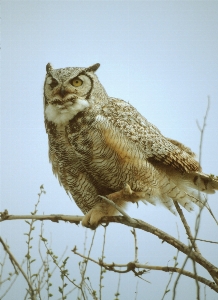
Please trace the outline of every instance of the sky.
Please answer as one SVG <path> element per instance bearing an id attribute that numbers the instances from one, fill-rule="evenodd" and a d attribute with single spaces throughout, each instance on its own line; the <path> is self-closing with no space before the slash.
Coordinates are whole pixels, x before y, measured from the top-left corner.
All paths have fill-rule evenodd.
<path id="1" fill-rule="evenodd" d="M 1 119 L 1 211 L 7 208 L 10 214 L 25 215 L 33 211 L 40 185 L 44 184 L 46 194 L 42 196 L 38 209 L 38 214 L 64 214 L 81 215 L 79 208 L 69 198 L 52 173 L 48 158 L 48 142 L 44 127 L 43 112 L 43 85 L 46 65 L 49 61 L 54 68 L 71 67 L 87 67 L 96 63 L 102 64 L 96 73 L 109 95 L 129 101 L 139 112 L 160 129 L 163 135 L 177 140 L 188 146 L 199 156 L 200 132 L 197 123 L 202 127 L 209 96 L 210 106 L 203 141 L 201 164 L 205 173 L 218 175 L 218 137 L 217 133 L 218 123 L 217 113 L 218 109 L 218 1 L 2 1 Z M 68 245 L 66 256 L 70 256 L 70 269 L 75 277 L 79 274 L 77 262 L 71 251 L 76 244 L 83 254 L 85 234 L 89 246 L 93 232 L 72 224 L 44 222 L 44 233 L 47 238 L 52 240 L 52 248 L 60 256 Z M 120 285 L 120 299 L 134 299 L 138 281 L 138 299 L 143 299 L 144 295 L 149 299 L 161 299 L 170 274 L 153 271 L 143 277 L 151 283 L 139 280 L 132 274 L 122 275 Z M 128 214 L 132 217 L 141 219 L 176 237 L 178 236 L 178 228 L 181 241 L 186 242 L 186 235 L 179 219 L 162 207 L 140 204 L 138 209 L 133 204 L 128 206 Z M 107 229 L 106 250 L 106 262 L 127 263 L 134 259 L 134 250 L 133 237 L 128 227 L 111 224 Z M 151 265 L 173 265 L 173 258 L 177 251 L 150 234 L 138 231 L 139 261 Z M 26 235 L 29 226 L 23 221 L 11 221 L 1 223 L 1 235 L 8 243 L 17 260 L 21 262 L 26 253 Z M 202 217 L 199 238 L 218 240 L 217 226 L 206 210 Z M 176 299 L 195 299 L 195 285 L 193 280 L 184 278 L 180 281 Z M 104 279 L 103 299 L 112 299 L 117 289 L 118 274 L 107 272 Z M 217 245 L 199 242 L 202 253 L 213 263 L 217 265 Z M 92 255 L 96 259 L 101 256 L 103 235 L 103 227 L 97 229 Z M 20 278 L 5 299 L 16 300 L 18 295 L 24 295 L 25 282 Z M 88 275 L 93 278 L 93 286 L 98 290 L 99 269 L 90 264 Z M 209 205 L 218 219 L 218 194 L 209 196 Z M 35 231 L 33 257 L 38 255 L 38 239 L 41 223 L 37 222 Z M 192 229 L 193 228 L 198 209 L 194 213 L 184 213 Z M 207 299 L 218 299 L 218 295 L 206 288 Z M 55 299 L 59 297 L 57 289 L 53 284 Z M 164 299 L 171 299 L 172 295 L 171 290 Z M 180 253 L 180 266 L 185 257 Z M 35 270 L 41 264 L 37 261 L 34 266 Z M 209 279 L 208 275 L 199 268 L 200 272 Z M 8 263 L 8 271 L 14 268 Z M 201 297 L 205 288 L 201 285 Z M 4 252 L 1 248 L 1 259 Z"/>

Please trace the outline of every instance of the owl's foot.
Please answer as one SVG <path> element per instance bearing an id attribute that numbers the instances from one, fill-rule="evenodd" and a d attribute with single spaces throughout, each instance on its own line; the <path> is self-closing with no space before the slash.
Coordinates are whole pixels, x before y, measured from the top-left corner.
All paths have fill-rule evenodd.
<path id="1" fill-rule="evenodd" d="M 82 224 L 84 226 L 92 229 L 96 229 L 100 223 L 101 219 L 105 216 L 113 216 L 118 214 L 119 212 L 111 205 L 107 203 L 101 202 L 97 204 L 83 217 Z M 119 206 L 124 207 L 126 202 L 130 202 L 135 203 L 142 199 L 142 194 L 144 194 L 144 192 L 136 192 L 132 191 L 129 185 L 125 184 L 122 190 L 110 194 L 106 196 L 107 198 L 111 200 Z"/>
<path id="2" fill-rule="evenodd" d="M 142 197 L 142 193 L 144 192 L 135 192 L 131 190 L 130 186 L 126 183 L 125 184 L 123 188 L 123 189 L 117 192 L 112 193 L 108 195 L 107 194 L 108 199 L 109 199 L 115 202 L 116 203 L 121 200 L 128 202 L 132 202 L 133 203 L 138 202 Z"/>
<path id="3" fill-rule="evenodd" d="M 96 229 L 100 223 L 100 220 L 105 216 L 111 216 L 116 215 L 117 211 L 115 208 L 110 205 L 102 202 L 97 204 L 83 217 L 82 224 L 84 226 L 92 229 Z"/>
<path id="4" fill-rule="evenodd" d="M 94 208 L 92 209 L 83 217 L 82 224 L 84 226 L 94 230 L 95 229 L 98 227 L 99 223 L 99 222 L 104 215 L 102 212 Z"/>

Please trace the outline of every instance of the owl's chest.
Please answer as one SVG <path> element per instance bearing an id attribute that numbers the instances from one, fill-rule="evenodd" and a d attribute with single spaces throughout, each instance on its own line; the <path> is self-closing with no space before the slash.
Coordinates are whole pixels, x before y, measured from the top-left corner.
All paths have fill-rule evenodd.
<path id="1" fill-rule="evenodd" d="M 74 148 L 69 142 L 66 132 L 66 128 L 56 128 L 56 130 L 48 134 L 49 142 L 49 159 L 51 163 L 54 174 L 57 175 L 61 183 L 66 187 L 68 179 L 73 178 L 78 176 L 78 171 L 82 168 L 81 163 L 77 156 Z"/>
<path id="2" fill-rule="evenodd" d="M 96 129 L 94 124 L 95 122 L 95 118 L 91 115 L 84 116 L 84 113 L 79 113 L 76 117 L 69 122 L 65 129 L 65 131 L 66 143 L 72 147 L 74 152 L 78 159 L 84 158 L 86 156 L 91 154 L 93 150 L 94 143 L 92 134 L 96 132 Z"/>
<path id="3" fill-rule="evenodd" d="M 90 118 L 84 118 L 83 113 L 79 113 L 79 114 L 64 126 L 58 126 L 51 122 L 47 122 L 46 125 L 49 141 L 49 154 L 50 160 L 54 168 L 56 169 L 61 167 L 66 169 L 70 166 L 81 164 L 81 158 L 79 153 L 81 152 L 85 155 L 92 147 L 92 143 L 90 137 Z"/>

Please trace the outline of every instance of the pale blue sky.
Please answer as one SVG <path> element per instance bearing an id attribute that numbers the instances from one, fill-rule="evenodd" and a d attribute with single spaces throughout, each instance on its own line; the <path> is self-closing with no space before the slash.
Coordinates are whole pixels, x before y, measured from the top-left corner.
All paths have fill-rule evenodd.
<path id="1" fill-rule="evenodd" d="M 47 136 L 44 129 L 43 116 L 43 85 L 46 63 L 51 62 L 54 68 L 70 66 L 86 67 L 98 62 L 102 65 L 96 73 L 109 95 L 129 101 L 133 105 L 151 122 L 157 126 L 163 134 L 179 141 L 190 147 L 198 154 L 200 135 L 196 120 L 202 124 L 207 104 L 207 98 L 210 94 L 211 104 L 204 138 L 202 164 L 204 172 L 218 174 L 218 116 L 218 2 L 213 1 L 22 1 L 2 1 L 2 64 L 1 137 L 1 211 L 7 208 L 11 214 L 28 214 L 33 210 L 39 187 L 43 183 L 47 192 L 40 204 L 39 213 L 82 214 L 75 204 L 71 202 L 63 189 L 53 175 L 48 160 Z M 109 225 L 106 260 L 124 263 L 133 259 L 133 240 L 128 228 L 117 225 Z M 177 237 L 176 221 L 180 225 L 180 220 L 162 207 L 145 206 L 141 204 L 138 210 L 131 204 L 127 212 L 134 217 L 138 217 Z M 44 227 L 48 237 L 52 234 L 54 249 L 61 254 L 67 244 L 71 250 L 76 243 L 82 251 L 84 229 L 70 224 L 51 224 L 47 222 Z M 167 265 L 176 252 L 156 238 L 139 232 L 140 254 L 140 261 L 156 265 Z M 14 253 L 20 261 L 25 253 L 24 235 L 27 226 L 20 221 L 1 223 L 1 235 L 8 240 Z M 138 287 L 140 300 L 146 292 L 148 299 L 160 299 L 169 276 L 160 272 L 153 272 L 145 277 L 151 284 L 140 281 Z M 200 237 L 214 240 L 218 238 L 217 228 L 206 211 L 201 222 Z M 121 279 L 121 299 L 134 299 L 134 292 L 137 280 L 130 273 Z M 107 273 L 105 277 L 105 299 L 112 299 L 116 289 L 117 275 Z M 194 281 L 184 279 L 178 289 L 178 299 L 184 299 L 184 284 L 189 287 L 185 292 L 186 299 L 194 299 L 195 291 Z M 217 263 L 217 248 L 213 245 L 201 245 L 205 254 L 213 263 Z M 218 205 L 218 194 L 209 197 L 209 202 L 217 217 Z M 101 242 L 97 242 L 93 254 L 95 258 L 100 256 Z M 186 217 L 193 226 L 197 210 Z M 207 289 L 208 299 L 218 299 L 216 294 Z M 185 234 L 180 227 L 181 241 L 185 240 Z M 98 238 L 101 239 L 102 229 L 98 229 Z M 17 299 L 13 291 L 9 299 Z M 22 293 L 22 284 L 17 289 Z M 97 290 L 98 274 L 95 282 Z"/>

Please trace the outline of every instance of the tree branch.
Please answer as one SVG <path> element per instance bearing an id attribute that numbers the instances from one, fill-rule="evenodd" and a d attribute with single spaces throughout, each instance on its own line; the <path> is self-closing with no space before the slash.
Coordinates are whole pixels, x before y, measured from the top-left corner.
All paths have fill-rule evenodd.
<path id="1" fill-rule="evenodd" d="M 189 256 L 189 258 L 197 262 L 207 270 L 211 276 L 218 278 L 218 268 L 216 267 L 208 261 L 201 255 L 194 251 L 192 251 L 190 247 L 184 244 L 172 236 L 161 230 L 141 220 L 135 219 L 129 217 L 115 216 L 108 217 L 103 217 L 101 221 L 102 223 L 106 223 L 113 222 L 123 224 L 130 227 L 137 228 L 155 235 L 162 240 L 166 242 L 176 248 L 183 253 Z M 28 216 L 28 215 L 19 216 L 11 215 L 7 215 L 0 221 L 20 219 L 26 220 L 24 219 L 48 220 L 55 222 L 63 221 L 78 224 L 82 221 L 82 216 L 58 215 L 40 215 L 42 216 L 32 215 Z M 218 291 L 218 287 L 214 282 L 214 290 Z"/>
<path id="2" fill-rule="evenodd" d="M 157 270 L 167 272 L 173 272 L 180 273 L 186 276 L 197 280 L 205 284 L 215 291 L 218 292 L 218 288 L 213 282 L 206 279 L 204 277 L 198 276 L 188 271 L 178 268 L 174 267 L 152 266 L 144 264 L 142 264 L 134 262 L 130 262 L 126 264 L 121 264 L 113 263 L 109 264 L 104 262 L 101 260 L 98 261 L 91 258 L 83 255 L 76 251 L 76 246 L 72 251 L 77 255 L 83 258 L 91 261 L 96 264 L 100 266 L 103 266 L 106 270 L 113 271 L 119 273 L 127 273 L 131 271 L 135 270 L 135 268 L 140 269 L 153 270 Z M 126 268 L 126 269 L 122 271 L 114 268 Z M 137 275 L 137 272 L 134 273 Z"/>
<path id="3" fill-rule="evenodd" d="M 1 213 L 0 211 L 0 222 L 8 220 L 29 220 L 27 219 L 36 220 L 41 220 L 39 221 L 49 220 L 53 222 L 65 221 L 66 222 L 74 223 L 78 225 L 82 221 L 83 217 L 83 216 L 62 215 L 60 214 L 42 215 L 9 215 L 8 213 L 6 214 L 5 212 Z"/>
<path id="4" fill-rule="evenodd" d="M 201 254 L 196 244 L 195 240 L 192 235 L 190 228 L 186 220 L 182 210 L 179 205 L 177 201 L 174 201 L 174 204 L 178 213 L 179 213 L 180 218 L 185 228 L 187 235 L 191 242 L 193 249 L 199 254 Z"/>

